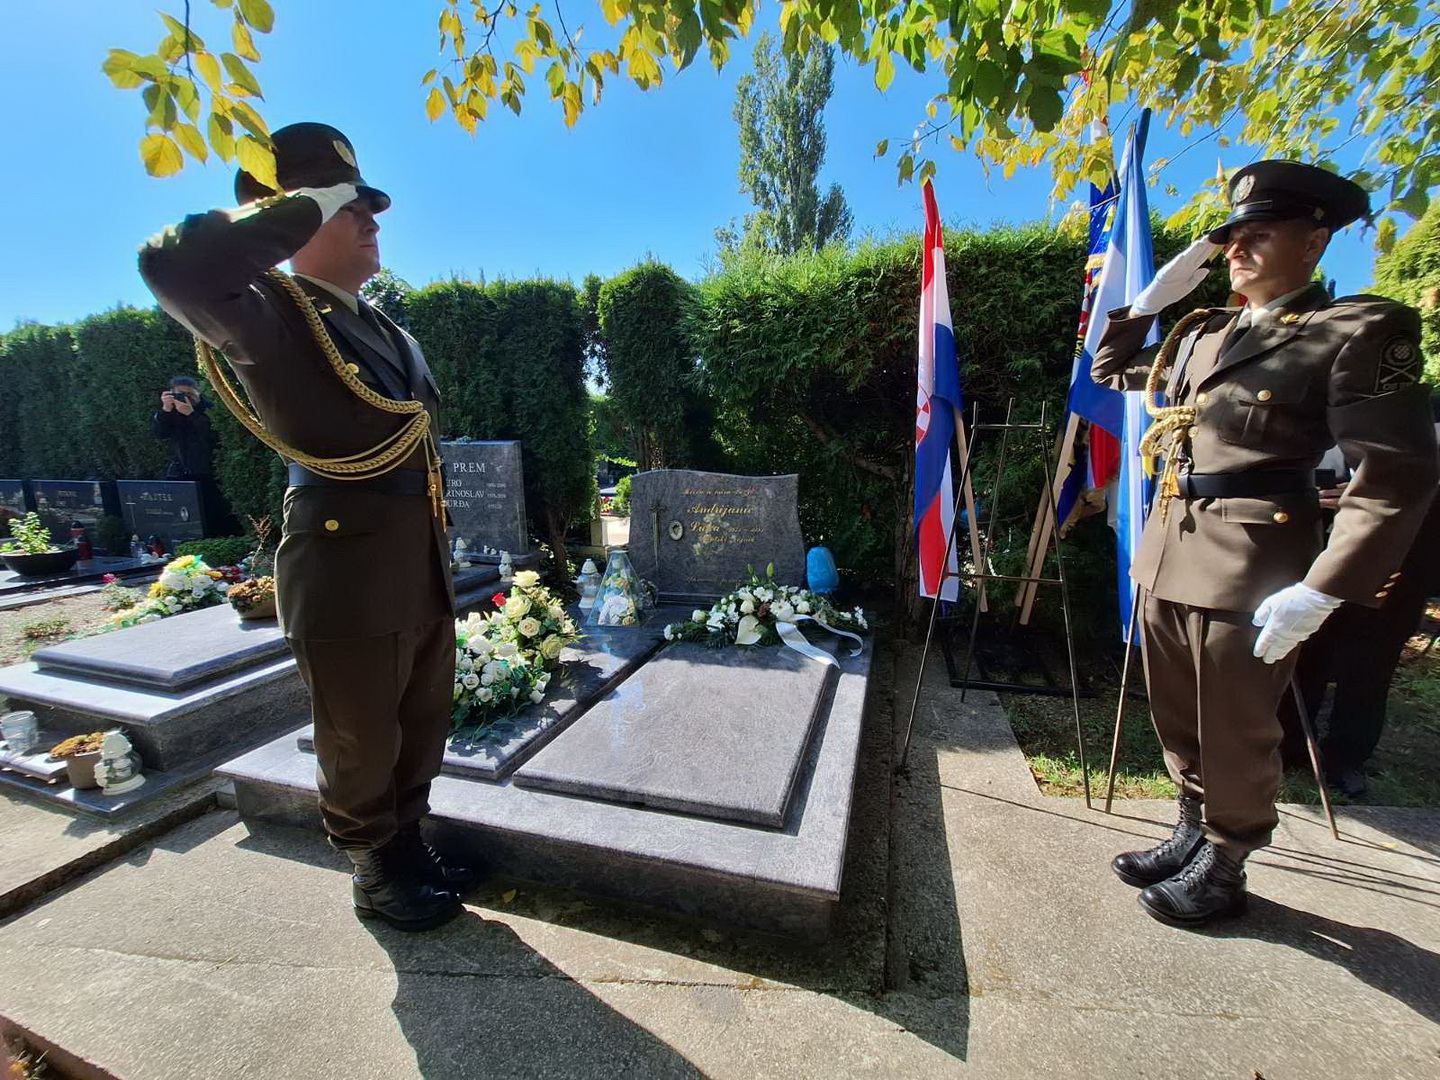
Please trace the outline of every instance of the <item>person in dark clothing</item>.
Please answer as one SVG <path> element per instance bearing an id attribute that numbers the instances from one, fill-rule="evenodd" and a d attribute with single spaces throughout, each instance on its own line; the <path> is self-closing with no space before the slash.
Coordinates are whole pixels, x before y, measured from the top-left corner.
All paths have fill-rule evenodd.
<path id="1" fill-rule="evenodd" d="M 202 398 L 195 379 L 181 375 L 172 379 L 169 388 L 160 395 L 161 407 L 152 416 L 152 433 L 158 439 L 172 443 L 172 458 L 166 468 L 164 479 L 194 480 L 213 475 L 212 459 L 214 439 L 207 413 L 211 404 Z"/>

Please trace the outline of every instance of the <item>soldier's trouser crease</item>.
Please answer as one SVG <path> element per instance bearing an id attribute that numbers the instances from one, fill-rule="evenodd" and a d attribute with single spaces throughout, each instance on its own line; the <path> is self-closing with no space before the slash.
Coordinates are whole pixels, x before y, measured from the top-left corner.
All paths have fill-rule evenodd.
<path id="1" fill-rule="evenodd" d="M 288 639 L 311 695 L 320 808 L 332 844 L 341 850 L 381 846 L 401 828 L 420 820 L 428 811 L 429 785 L 440 769 L 451 710 L 454 672 L 454 622 L 447 617 L 414 629 L 373 637 L 344 640 Z"/>
<path id="2" fill-rule="evenodd" d="M 1276 708 L 1287 689 L 1297 653 L 1269 666 L 1252 654 L 1259 630 L 1251 624 L 1252 614 L 1194 607 L 1146 596 L 1142 622 L 1142 644 L 1153 722 L 1164 751 L 1167 768 L 1182 795 L 1203 800 L 1205 833 L 1212 842 L 1241 854 L 1267 845 L 1278 819 L 1274 803 L 1284 774 L 1279 748 L 1283 733 Z"/>

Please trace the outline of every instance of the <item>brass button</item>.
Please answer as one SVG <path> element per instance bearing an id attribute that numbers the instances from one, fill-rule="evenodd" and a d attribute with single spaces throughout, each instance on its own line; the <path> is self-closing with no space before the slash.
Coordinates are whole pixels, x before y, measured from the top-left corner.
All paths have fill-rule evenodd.
<path id="1" fill-rule="evenodd" d="M 324 526 L 327 531 L 333 532 L 338 530 L 340 526 L 338 521 L 334 519 L 329 519 L 325 521 Z"/>
<path id="2" fill-rule="evenodd" d="M 1272 520 L 1278 524 L 1285 524 L 1290 520 L 1290 516 L 1287 512 L 1283 511 L 1276 511 L 1272 516 Z"/>
<path id="3" fill-rule="evenodd" d="M 1268 402 L 1272 397 L 1272 393 L 1268 390 L 1260 390 L 1256 396 L 1257 400 L 1261 402 Z"/>
<path id="4" fill-rule="evenodd" d="M 348 363 L 345 365 L 347 371 L 351 374 L 357 374 L 359 370 L 358 364 L 353 363 Z"/>
<path id="5" fill-rule="evenodd" d="M 1196 404 L 1203 405 L 1209 401 L 1209 397 L 1207 392 L 1200 392 L 1196 397 Z"/>
<path id="6" fill-rule="evenodd" d="M 1200 432 L 1200 428 L 1197 426 L 1191 426 L 1188 430 L 1188 436 L 1193 440 Z"/>

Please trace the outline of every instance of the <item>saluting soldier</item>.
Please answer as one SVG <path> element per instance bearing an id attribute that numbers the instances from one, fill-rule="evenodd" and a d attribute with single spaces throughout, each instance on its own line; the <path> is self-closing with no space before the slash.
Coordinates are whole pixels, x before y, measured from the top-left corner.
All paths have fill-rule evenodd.
<path id="1" fill-rule="evenodd" d="M 1143 889 L 1138 900 L 1150 915 L 1174 925 L 1194 925 L 1245 910 L 1245 857 L 1271 840 L 1282 773 L 1277 705 L 1287 689 L 1298 647 L 1344 600 L 1376 607 L 1387 597 L 1437 484 L 1436 440 L 1422 374 L 1418 313 L 1402 304 L 1364 294 L 1332 300 L 1313 275 L 1333 232 L 1368 214 L 1368 196 L 1358 185 L 1319 168 L 1277 159 L 1237 171 L 1228 187 L 1232 210 L 1225 223 L 1165 266 L 1129 308 L 1113 312 L 1093 366 L 1094 377 L 1117 389 L 1165 391 L 1143 449 L 1163 452 L 1166 464 L 1131 574 L 1144 591 L 1142 639 L 1153 720 L 1179 797 L 1180 820 L 1172 836 L 1153 849 L 1119 855 L 1112 866 L 1123 881 Z M 1183 318 L 1159 349 L 1142 347 L 1158 313 L 1191 292 L 1207 274 L 1206 262 L 1223 248 L 1233 291 L 1246 299 L 1245 307 L 1201 310 Z M 1357 467 L 1341 499 L 1328 543 L 1323 541 L 1314 470 L 1325 451 L 1336 443 Z"/>
<path id="2" fill-rule="evenodd" d="M 454 664 L 454 596 L 449 570 L 438 447 L 440 404 L 435 383 L 413 338 L 357 294 L 380 265 L 376 217 L 392 200 L 362 178 L 350 140 L 332 126 L 301 122 L 273 132 L 279 193 L 242 171 L 234 181 L 238 208 L 190 215 L 140 248 L 140 272 L 164 309 L 194 333 L 203 366 L 219 395 L 249 429 L 288 461 L 282 538 L 275 563 L 280 621 L 311 694 L 321 811 L 331 842 L 354 861 L 353 904 L 361 917 L 378 917 L 403 930 L 431 929 L 459 914 L 459 893 L 473 883 L 472 872 L 442 863 L 420 836 L 431 782 L 440 769 L 451 707 Z M 217 351 L 243 386 L 249 405 L 236 393 Z M 275 269 L 288 258 L 294 277 Z"/>

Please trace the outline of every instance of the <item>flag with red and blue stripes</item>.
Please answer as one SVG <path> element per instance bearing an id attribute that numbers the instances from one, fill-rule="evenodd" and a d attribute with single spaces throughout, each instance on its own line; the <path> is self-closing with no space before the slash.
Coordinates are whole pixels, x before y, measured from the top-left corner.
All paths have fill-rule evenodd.
<path id="1" fill-rule="evenodd" d="M 919 595 L 953 601 L 958 596 L 958 545 L 952 541 L 955 501 L 950 451 L 962 405 L 958 358 L 948 296 L 942 228 L 932 185 L 927 180 L 923 186 L 925 217 L 918 359 L 914 523 L 919 559 Z"/>

